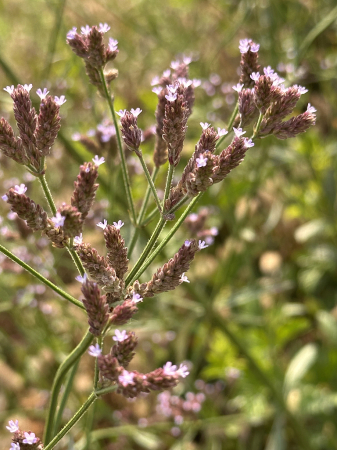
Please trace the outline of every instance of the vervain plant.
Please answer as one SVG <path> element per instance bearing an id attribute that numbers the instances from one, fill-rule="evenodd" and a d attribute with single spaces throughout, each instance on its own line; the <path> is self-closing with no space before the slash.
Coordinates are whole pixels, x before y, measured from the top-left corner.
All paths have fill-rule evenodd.
<path id="1" fill-rule="evenodd" d="M 136 121 L 142 111 L 138 108 L 116 112 L 110 86 L 117 76 L 116 69 L 105 70 L 106 65 L 118 56 L 117 41 L 111 38 L 105 45 L 104 35 L 110 28 L 106 23 L 99 26 L 82 27 L 80 34 L 75 27 L 67 34 L 67 42 L 77 56 L 83 59 L 90 82 L 97 87 L 101 97 L 107 102 L 113 121 L 131 224 L 135 230 L 127 248 L 121 233 L 122 220 L 108 224 L 106 220 L 97 224 L 103 231 L 107 252 L 105 257 L 83 239 L 82 233 L 86 218 L 93 204 L 98 186 L 97 181 L 99 166 L 105 162 L 103 157 L 95 156 L 92 161 L 81 164 L 70 202 L 56 207 L 46 179 L 46 159 L 50 155 L 60 127 L 60 107 L 66 100 L 64 96 L 52 97 L 46 89 L 36 91 L 41 101 L 37 114 L 30 98 L 31 85 L 21 85 L 4 88 L 12 97 L 19 134 L 15 134 L 10 124 L 3 117 L 0 122 L 0 148 L 4 155 L 25 166 L 30 173 L 39 180 L 51 213 L 26 195 L 27 187 L 23 184 L 10 188 L 2 197 L 31 230 L 40 232 L 49 239 L 54 247 L 67 248 L 79 272 L 77 279 L 82 283 L 83 300 L 76 299 L 52 283 L 1 245 L 2 252 L 60 295 L 83 310 L 87 317 L 89 328 L 82 340 L 60 366 L 54 378 L 43 438 L 37 437 L 34 432 L 21 430 L 17 420 L 11 420 L 7 428 L 13 435 L 11 449 L 40 449 L 51 450 L 71 429 L 97 399 L 107 393 L 115 391 L 128 398 L 136 397 L 141 393 L 172 388 L 189 373 L 184 363 L 178 367 L 170 362 L 146 374 L 127 370 L 128 365 L 134 356 L 137 340 L 134 332 L 121 331 L 117 328 L 128 322 L 138 310 L 139 304 L 145 299 L 173 289 L 188 280 L 186 273 L 197 252 L 207 247 L 207 240 L 186 239 L 175 255 L 154 273 L 149 281 L 140 283 L 139 279 L 186 219 L 190 226 L 201 230 L 205 219 L 202 214 L 195 220 L 188 215 L 204 192 L 212 185 L 221 181 L 242 162 L 248 149 L 252 148 L 257 140 L 272 134 L 279 139 L 287 139 L 305 131 L 315 123 L 315 108 L 309 104 L 305 112 L 286 120 L 306 89 L 296 85 L 285 88 L 284 81 L 269 66 L 261 70 L 258 60 L 259 45 L 248 39 L 240 41 L 241 71 L 239 82 L 233 88 L 238 94 L 237 103 L 226 129 L 216 129 L 207 123 L 201 123 L 202 133 L 178 183 L 173 185 L 174 170 L 179 164 L 185 138 L 188 118 L 192 113 L 195 89 L 201 82 L 189 79 L 188 66 L 192 59 L 185 57 L 172 63 L 171 68 L 153 81 L 153 91 L 159 97 L 156 112 L 156 140 L 153 155 L 154 167 L 151 174 L 143 158 L 141 148 L 143 134 Z M 95 359 L 95 371 L 92 391 L 87 400 L 60 431 L 58 424 L 65 402 L 61 401 L 58 410 L 58 397 L 66 374 L 88 350 Z M 148 183 L 141 210 L 137 213 L 134 205 L 123 141 L 127 149 L 134 152 L 139 159 Z M 140 229 L 157 216 L 158 222 L 149 240 L 133 267 L 129 269 L 129 259 L 133 253 Z M 155 182 L 160 168 L 167 163 L 168 169 L 163 199 L 159 198 Z M 108 353 L 103 353 L 103 340 L 111 328 L 115 329 L 114 344 Z M 162 230 L 169 221 L 175 223 L 156 247 Z M 156 208 L 145 218 L 151 196 Z M 234 132 L 229 145 L 223 146 L 224 138 Z M 184 207 L 182 213 L 176 221 L 175 212 Z M 248 132 L 242 129 L 252 129 L 251 138 L 243 136 Z"/>

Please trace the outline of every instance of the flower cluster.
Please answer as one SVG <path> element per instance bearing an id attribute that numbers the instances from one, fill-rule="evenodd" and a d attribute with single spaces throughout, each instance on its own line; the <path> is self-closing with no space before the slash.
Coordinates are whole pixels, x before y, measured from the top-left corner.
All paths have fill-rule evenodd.
<path id="1" fill-rule="evenodd" d="M 18 420 L 10 420 L 6 427 L 9 432 L 13 434 L 12 442 L 10 450 L 43 450 L 43 445 L 40 438 L 36 437 L 35 433 L 28 431 L 20 431 Z"/>

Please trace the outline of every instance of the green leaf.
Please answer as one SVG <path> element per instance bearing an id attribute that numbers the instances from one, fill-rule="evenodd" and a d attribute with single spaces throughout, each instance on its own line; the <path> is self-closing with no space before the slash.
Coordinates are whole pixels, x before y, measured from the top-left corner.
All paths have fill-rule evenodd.
<path id="1" fill-rule="evenodd" d="M 293 388 L 297 385 L 304 376 L 315 362 L 317 358 L 318 354 L 318 350 L 317 345 L 310 343 L 300 349 L 293 358 L 290 363 L 286 372 L 284 382 L 284 390 L 286 394 Z"/>

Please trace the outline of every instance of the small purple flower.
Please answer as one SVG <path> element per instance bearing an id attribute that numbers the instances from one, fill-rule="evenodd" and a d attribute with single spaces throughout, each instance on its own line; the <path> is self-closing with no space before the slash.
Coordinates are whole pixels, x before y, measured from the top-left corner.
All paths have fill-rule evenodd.
<path id="1" fill-rule="evenodd" d="M 126 330 L 123 330 L 121 333 L 117 328 L 115 331 L 115 336 L 112 337 L 112 339 L 116 342 L 122 342 L 128 338 Z"/>
<path id="2" fill-rule="evenodd" d="M 152 91 L 153 92 L 157 95 L 159 95 L 161 93 L 162 89 L 162 87 L 157 86 L 153 88 Z"/>
<path id="3" fill-rule="evenodd" d="M 190 283 L 190 280 L 189 282 L 187 275 L 186 277 L 185 273 L 183 273 L 180 278 L 181 283 L 182 282 L 185 282 Z"/>
<path id="4" fill-rule="evenodd" d="M 114 228 L 121 229 L 124 225 L 124 221 L 123 223 L 120 219 L 118 222 L 113 222 L 113 225 L 116 227 Z"/>
<path id="5" fill-rule="evenodd" d="M 46 87 L 45 89 L 44 87 L 43 92 L 39 87 L 36 92 L 38 96 L 39 96 L 41 100 L 44 100 L 49 93 L 49 92 Z"/>
<path id="6" fill-rule="evenodd" d="M 99 345 L 99 344 L 95 343 L 97 344 L 89 346 L 88 353 L 90 356 L 97 357 L 101 355 L 102 354 L 102 350 Z"/>
<path id="7" fill-rule="evenodd" d="M 126 371 L 128 370 L 123 370 L 123 371 L 122 375 L 119 375 L 118 380 L 121 385 L 125 387 L 128 385 L 133 383 L 134 373 L 130 372 Z"/>
<path id="8" fill-rule="evenodd" d="M 272 76 L 276 73 L 275 72 L 271 67 L 272 66 L 268 66 L 263 69 L 264 75 L 270 77 L 274 77 Z"/>
<path id="9" fill-rule="evenodd" d="M 87 24 L 84 28 L 82 25 L 81 30 L 81 34 L 85 36 L 88 36 L 91 30 L 91 27 L 88 25 Z"/>
<path id="10" fill-rule="evenodd" d="M 174 70 L 175 70 L 179 67 L 180 63 L 179 61 L 172 61 L 170 67 Z"/>
<path id="11" fill-rule="evenodd" d="M 250 76 L 251 79 L 256 82 L 258 81 L 260 77 L 260 73 L 258 72 L 252 72 Z"/>
<path id="12" fill-rule="evenodd" d="M 24 83 L 23 88 L 29 93 L 33 86 L 32 84 L 25 84 Z"/>
<path id="13" fill-rule="evenodd" d="M 26 188 L 25 184 L 20 184 L 20 187 L 19 185 L 15 185 L 14 190 L 17 194 L 24 194 L 27 190 L 27 186 Z"/>
<path id="14" fill-rule="evenodd" d="M 107 227 L 108 223 L 106 219 L 105 218 L 103 222 L 100 222 L 96 225 L 99 227 L 103 229 L 104 231 L 106 227 Z"/>
<path id="15" fill-rule="evenodd" d="M 163 367 L 164 373 L 169 376 L 176 374 L 177 366 L 172 364 L 172 362 L 168 361 Z"/>
<path id="16" fill-rule="evenodd" d="M 113 52 L 117 50 L 118 48 L 118 40 L 114 39 L 110 37 L 109 40 L 108 46 L 110 51 Z"/>
<path id="17" fill-rule="evenodd" d="M 14 85 L 10 86 L 8 86 L 5 88 L 2 89 L 11 95 L 13 93 L 14 89 Z"/>
<path id="18" fill-rule="evenodd" d="M 244 86 L 244 84 L 242 84 L 238 83 L 237 85 L 233 86 L 232 85 L 232 89 L 239 93 L 240 91 L 241 93 L 241 91 Z"/>
<path id="19" fill-rule="evenodd" d="M 105 163 L 105 159 L 104 157 L 100 157 L 100 159 L 98 155 L 95 155 L 95 156 L 92 160 L 97 168 L 99 166 L 104 163 Z"/>
<path id="20" fill-rule="evenodd" d="M 55 226 L 56 227 L 60 227 L 64 225 L 65 217 L 60 214 L 60 212 L 57 212 L 55 217 L 54 217 L 51 219 Z"/>
<path id="21" fill-rule="evenodd" d="M 187 247 L 190 247 L 191 242 L 189 240 L 185 240 L 184 244 L 186 248 Z"/>
<path id="22" fill-rule="evenodd" d="M 208 245 L 206 245 L 205 241 L 203 241 L 199 240 L 198 244 L 199 250 L 200 250 L 204 249 L 208 247 Z"/>
<path id="23" fill-rule="evenodd" d="M 67 100 L 66 99 L 64 95 L 61 95 L 61 97 L 56 96 L 54 97 L 55 101 L 55 103 L 59 106 L 63 105 Z"/>
<path id="24" fill-rule="evenodd" d="M 67 39 L 70 40 L 74 39 L 77 33 L 77 29 L 78 28 L 74 27 L 67 33 Z"/>
<path id="25" fill-rule="evenodd" d="M 247 132 L 245 131 L 243 131 L 242 128 L 237 128 L 233 127 L 234 132 L 236 136 L 237 137 L 239 138 L 240 137 Z"/>
<path id="26" fill-rule="evenodd" d="M 142 111 L 140 108 L 133 109 L 133 107 L 130 111 L 131 113 L 134 117 L 138 117 L 139 115 Z"/>
<path id="27" fill-rule="evenodd" d="M 99 29 L 98 27 L 99 32 L 104 33 L 105 33 L 110 30 L 110 26 L 106 23 L 102 24 L 101 22 L 99 25 Z"/>
<path id="28" fill-rule="evenodd" d="M 35 444 L 37 442 L 37 438 L 35 437 L 35 433 L 31 432 L 32 433 L 24 432 L 25 440 L 24 438 L 23 443 L 28 444 Z"/>
<path id="29" fill-rule="evenodd" d="M 6 194 L 1 197 L 4 201 L 8 202 L 6 201 L 8 201 L 8 197 Z"/>
<path id="30" fill-rule="evenodd" d="M 185 65 L 189 65 L 192 61 L 192 57 L 188 56 L 183 56 L 183 62 Z"/>
<path id="31" fill-rule="evenodd" d="M 83 236 L 82 232 L 79 236 L 75 236 L 74 241 L 73 241 L 75 245 L 79 245 L 82 244 L 83 240 Z"/>
<path id="32" fill-rule="evenodd" d="M 201 154 L 199 158 L 196 158 L 197 167 L 202 168 L 200 167 L 205 167 L 207 164 L 208 158 L 206 158 L 202 155 Z"/>
<path id="33" fill-rule="evenodd" d="M 254 146 L 255 145 L 253 141 L 251 140 L 253 139 L 249 139 L 245 138 L 244 143 L 245 148 L 250 148 Z"/>
<path id="34" fill-rule="evenodd" d="M 200 124 L 203 130 L 205 130 L 211 126 L 211 124 L 207 123 L 200 122 Z"/>
<path id="35" fill-rule="evenodd" d="M 10 450 L 20 450 L 20 445 L 17 443 L 11 443 L 11 447 Z"/>
<path id="36" fill-rule="evenodd" d="M 239 47 L 240 53 L 247 53 L 249 49 L 250 45 L 249 44 L 250 40 L 248 39 L 243 39 L 239 41 Z"/>
<path id="37" fill-rule="evenodd" d="M 170 102 L 172 102 L 176 100 L 177 98 L 177 94 L 175 93 L 170 93 L 166 95 L 165 94 L 165 98 Z"/>
<path id="38" fill-rule="evenodd" d="M 144 301 L 143 300 L 143 299 L 140 295 L 140 294 L 133 292 L 133 294 L 132 301 L 136 303 Z"/>
<path id="39" fill-rule="evenodd" d="M 116 113 L 121 117 L 122 117 L 126 114 L 127 110 L 126 109 L 124 110 L 120 110 Z"/>
<path id="40" fill-rule="evenodd" d="M 316 112 L 317 111 L 315 107 L 314 107 L 309 103 L 308 102 L 307 111 L 307 112 L 312 113 L 312 114 Z"/>
<path id="41" fill-rule="evenodd" d="M 184 87 L 187 88 L 193 84 L 192 80 L 188 80 L 185 78 L 178 78 L 179 83 Z"/>
<path id="42" fill-rule="evenodd" d="M 250 51 L 254 53 L 258 52 L 259 48 L 260 48 L 260 44 L 252 43 L 250 47 Z"/>
<path id="43" fill-rule="evenodd" d="M 168 78 L 171 74 L 171 70 L 169 69 L 165 70 L 163 73 L 163 77 Z M 159 76 L 158 79 L 158 83 L 154 83 L 157 84 L 159 83 Z"/>
<path id="44" fill-rule="evenodd" d="M 226 129 L 222 129 L 218 127 L 218 136 L 220 137 L 228 134 L 228 131 Z"/>
<path id="45" fill-rule="evenodd" d="M 86 282 L 87 278 L 87 274 L 85 273 L 83 276 L 83 277 L 80 275 L 76 276 L 75 279 L 75 280 L 81 282 L 79 283 L 83 283 Z"/>
<path id="46" fill-rule="evenodd" d="M 8 422 L 8 426 L 6 426 L 7 430 L 9 430 L 9 432 L 14 433 L 18 431 L 19 431 L 19 427 L 18 420 L 15 420 L 15 422 L 12 420 L 11 420 Z"/>
<path id="47" fill-rule="evenodd" d="M 103 123 L 97 126 L 97 130 L 102 134 L 100 138 L 102 142 L 109 142 L 111 138 L 111 137 L 116 135 L 116 130 L 114 125 L 107 125 Z M 95 135 L 95 131 L 93 129 L 94 133 Z"/>

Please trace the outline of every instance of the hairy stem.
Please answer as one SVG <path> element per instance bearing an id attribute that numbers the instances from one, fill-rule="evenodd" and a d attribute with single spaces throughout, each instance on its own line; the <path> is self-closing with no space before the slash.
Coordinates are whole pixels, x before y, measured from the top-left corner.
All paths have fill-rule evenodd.
<path id="1" fill-rule="evenodd" d="M 46 278 L 11 252 L 6 248 L 0 245 L 0 251 L 13 261 L 19 265 L 40 281 L 44 284 L 49 287 L 58 294 L 65 299 L 69 301 L 80 308 L 85 310 L 85 309 L 82 303 L 61 289 Z"/>
<path id="2" fill-rule="evenodd" d="M 137 156 L 138 156 L 143 168 L 145 174 L 149 184 L 149 186 L 153 194 L 155 202 L 158 208 L 159 212 L 161 212 L 161 207 L 157 192 L 150 174 L 143 158 L 142 153 L 140 150 L 138 153 L 137 151 Z"/>
<path id="3" fill-rule="evenodd" d="M 122 143 L 119 126 L 116 115 L 114 107 L 113 100 L 109 92 L 108 88 L 103 71 L 103 69 L 100 70 L 100 75 L 104 91 L 110 110 L 116 131 L 116 135 L 118 146 L 119 153 L 121 161 L 124 186 L 126 193 L 128 204 L 129 210 L 133 224 L 136 225 L 137 221 L 132 195 L 130 182 L 124 153 Z"/>
<path id="4" fill-rule="evenodd" d="M 49 444 L 51 440 L 52 433 L 54 426 L 54 422 L 56 411 L 58 396 L 61 387 L 65 376 L 68 371 L 78 360 L 89 347 L 93 339 L 93 335 L 88 330 L 85 335 L 81 341 L 62 363 L 57 371 L 54 379 L 52 388 L 49 408 L 47 418 L 45 429 L 44 440 L 45 445 Z M 58 442 L 56 440 L 55 444 Z"/>

